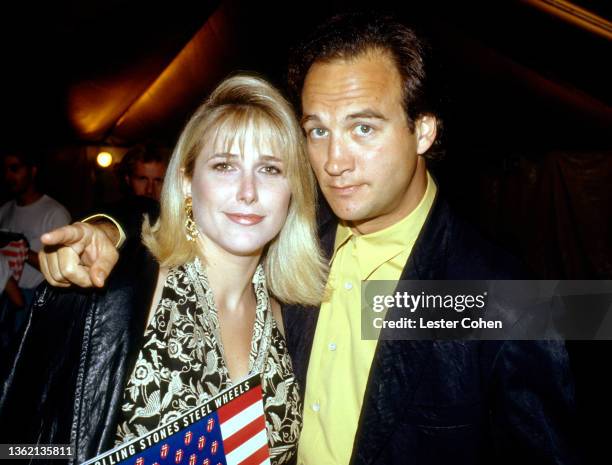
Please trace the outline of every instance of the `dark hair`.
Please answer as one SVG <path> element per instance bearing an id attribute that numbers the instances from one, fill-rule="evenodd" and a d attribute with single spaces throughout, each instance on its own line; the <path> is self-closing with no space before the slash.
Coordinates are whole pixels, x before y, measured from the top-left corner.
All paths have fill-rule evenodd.
<path id="1" fill-rule="evenodd" d="M 441 95 L 433 89 L 433 83 L 428 73 L 431 67 L 427 65 L 430 53 L 429 45 L 410 28 L 388 16 L 381 16 L 370 13 L 351 13 L 334 16 L 314 30 L 312 34 L 298 46 L 292 50 L 288 72 L 289 89 L 297 107 L 301 109 L 301 93 L 306 75 L 311 66 L 316 62 L 327 62 L 335 60 L 349 60 L 373 51 L 380 51 L 388 54 L 395 63 L 403 84 L 403 106 L 406 113 L 410 130 L 414 132 L 415 120 L 426 114 L 434 115 L 438 120 L 438 133 L 435 144 L 427 153 L 428 158 L 438 158 L 442 124 L 440 99 Z"/>
<path id="2" fill-rule="evenodd" d="M 16 149 L 5 150 L 2 154 L 1 159 L 11 156 L 19 159 L 22 164 L 28 166 L 29 168 L 36 167 L 40 166 L 40 157 L 37 152 L 33 149 L 27 148 L 20 148 Z"/>
<path id="3" fill-rule="evenodd" d="M 141 145 L 137 145 L 128 150 L 125 155 L 124 155 L 118 168 L 120 176 L 130 176 L 133 174 L 136 163 L 140 162 L 143 163 L 152 163 L 156 162 L 167 166 L 168 159 L 167 155 L 160 148 L 153 145 L 147 145 L 143 144 Z"/>

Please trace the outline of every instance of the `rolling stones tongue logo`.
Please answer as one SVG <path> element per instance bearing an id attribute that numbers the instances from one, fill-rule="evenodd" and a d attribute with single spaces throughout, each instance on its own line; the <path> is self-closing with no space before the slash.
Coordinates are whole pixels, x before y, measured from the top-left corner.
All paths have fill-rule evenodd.
<path id="1" fill-rule="evenodd" d="M 213 430 L 214 426 L 214 420 L 213 418 L 209 418 L 207 422 L 207 424 L 206 428 L 209 433 Z"/>

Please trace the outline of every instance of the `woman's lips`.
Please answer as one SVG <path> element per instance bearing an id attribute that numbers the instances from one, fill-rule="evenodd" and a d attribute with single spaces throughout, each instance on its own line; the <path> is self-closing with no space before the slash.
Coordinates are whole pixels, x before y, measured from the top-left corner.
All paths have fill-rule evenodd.
<path id="1" fill-rule="evenodd" d="M 251 226 L 260 223 L 264 218 L 264 216 L 254 214 L 250 214 L 230 213 L 225 212 L 226 216 L 232 221 L 238 224 L 246 226 Z"/>

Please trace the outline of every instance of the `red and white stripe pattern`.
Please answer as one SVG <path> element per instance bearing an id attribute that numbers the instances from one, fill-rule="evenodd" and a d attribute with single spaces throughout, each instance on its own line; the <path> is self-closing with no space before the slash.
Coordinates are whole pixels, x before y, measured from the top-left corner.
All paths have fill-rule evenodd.
<path id="1" fill-rule="evenodd" d="M 26 240 L 16 240 L 10 242 L 0 249 L 0 253 L 8 257 L 8 262 L 13 278 L 17 281 L 19 281 L 28 256 L 29 249 Z"/>
<path id="2" fill-rule="evenodd" d="M 217 413 L 220 422 L 221 434 L 223 438 L 223 444 L 227 465 L 249 465 L 270 464 L 265 421 L 262 398 L 261 386 L 256 386 L 248 392 L 240 396 L 220 408 Z"/>

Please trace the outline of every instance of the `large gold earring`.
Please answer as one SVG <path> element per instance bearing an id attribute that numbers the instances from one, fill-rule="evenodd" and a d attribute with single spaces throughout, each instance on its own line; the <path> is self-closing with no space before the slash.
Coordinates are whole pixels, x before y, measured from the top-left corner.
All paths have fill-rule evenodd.
<path id="1" fill-rule="evenodd" d="M 184 207 L 186 219 L 185 220 L 185 227 L 186 237 L 188 241 L 194 241 L 198 238 L 199 232 L 197 226 L 194 220 L 192 206 L 192 197 L 188 196 L 190 197 L 186 197 Z"/>

